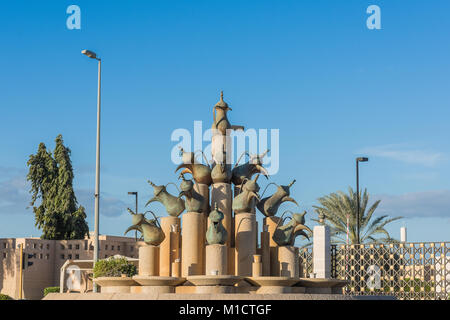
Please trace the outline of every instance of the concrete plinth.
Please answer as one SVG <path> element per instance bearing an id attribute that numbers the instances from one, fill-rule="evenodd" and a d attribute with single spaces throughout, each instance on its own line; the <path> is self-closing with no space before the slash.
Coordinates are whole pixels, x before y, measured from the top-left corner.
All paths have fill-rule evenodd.
<path id="1" fill-rule="evenodd" d="M 140 272 L 138 272 L 140 276 L 159 276 L 159 264 L 160 248 L 156 246 L 150 245 L 143 245 L 139 247 L 139 263 L 138 267 Z"/>
<path id="2" fill-rule="evenodd" d="M 205 275 L 227 275 L 228 263 L 228 248 L 226 245 L 215 244 L 211 245 L 206 245 L 206 262 Z"/>
<path id="3" fill-rule="evenodd" d="M 286 277 L 299 278 L 299 267 L 298 248 L 291 246 L 283 246 L 278 248 L 278 258 L 280 269 L 280 276 Z"/>
<path id="4" fill-rule="evenodd" d="M 313 230 L 314 235 L 313 240 L 313 264 L 314 272 L 317 278 L 331 278 L 331 269 L 330 230 L 328 226 L 321 225 L 319 226 L 315 226 Z"/>
<path id="5" fill-rule="evenodd" d="M 172 225 L 178 226 L 176 230 L 178 230 L 181 223 L 180 218 L 176 217 L 169 216 L 161 218 L 161 227 L 165 235 L 165 239 L 160 245 L 160 253 L 159 268 L 161 276 L 170 276 L 172 263 L 175 261 L 177 252 L 179 248 L 179 234 L 177 238 L 177 233 L 172 234 Z"/>
<path id="6" fill-rule="evenodd" d="M 236 250 L 235 257 L 236 275 L 241 276 L 251 276 L 252 272 L 253 255 L 257 254 L 256 253 L 256 238 L 255 233 L 257 232 L 256 227 L 256 215 L 251 213 L 240 213 L 235 216 L 235 232 L 236 240 L 235 238 Z"/>
<path id="7" fill-rule="evenodd" d="M 154 294 L 171 293 L 175 293 L 175 287 L 171 286 L 132 286 L 134 287 L 130 287 L 130 293 L 149 294 Z"/>
<path id="8" fill-rule="evenodd" d="M 100 277 L 95 279 L 94 278 L 95 283 L 100 286 L 100 293 L 130 293 L 130 287 L 137 284 L 132 278 L 126 277 Z"/>
<path id="9" fill-rule="evenodd" d="M 292 291 L 291 287 L 277 286 L 263 286 L 259 288 L 256 291 L 257 294 L 281 294 L 292 293 Z"/>
<path id="10" fill-rule="evenodd" d="M 205 221 L 203 213 L 189 212 L 182 215 L 182 257 L 181 261 L 182 265 L 181 270 L 182 277 L 193 275 L 202 275 L 204 271 L 204 257 Z"/>
<path id="11" fill-rule="evenodd" d="M 198 294 L 228 294 L 235 293 L 236 291 L 235 287 L 233 286 L 196 286 L 195 289 L 195 293 Z"/>

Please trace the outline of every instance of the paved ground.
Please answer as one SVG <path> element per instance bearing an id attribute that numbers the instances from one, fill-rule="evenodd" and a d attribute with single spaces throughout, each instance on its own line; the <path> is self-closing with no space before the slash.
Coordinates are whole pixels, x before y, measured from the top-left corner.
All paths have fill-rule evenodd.
<path id="1" fill-rule="evenodd" d="M 117 293 L 86 293 L 82 294 L 78 293 L 49 293 L 43 300 L 395 300 L 395 297 L 389 296 L 353 296 L 334 294 L 249 294 L 180 294 L 176 293 L 168 294 L 153 294 Z"/>

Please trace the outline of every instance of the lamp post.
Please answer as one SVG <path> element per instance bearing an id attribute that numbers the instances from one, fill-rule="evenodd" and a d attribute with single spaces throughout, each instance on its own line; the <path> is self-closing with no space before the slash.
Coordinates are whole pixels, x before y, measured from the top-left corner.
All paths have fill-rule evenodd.
<path id="1" fill-rule="evenodd" d="M 135 195 L 135 210 L 136 210 L 135 212 L 137 215 L 138 211 L 138 192 L 128 192 L 129 195 Z"/>
<path id="2" fill-rule="evenodd" d="M 128 192 L 129 195 L 135 195 L 135 214 L 138 214 L 138 192 Z M 137 239 L 137 231 L 135 231 L 135 239 Z"/>
<path id="3" fill-rule="evenodd" d="M 356 159 L 356 182 L 357 202 L 357 244 L 361 243 L 360 242 L 360 211 L 359 182 L 359 162 L 367 162 L 369 159 L 366 157 L 359 157 L 357 158 Z"/>
<path id="4" fill-rule="evenodd" d="M 101 59 L 97 57 L 96 53 L 88 50 L 82 50 L 82 54 L 87 56 L 98 61 L 98 85 L 97 108 L 97 127 L 96 150 L 96 166 L 95 189 L 95 216 L 94 239 L 94 257 L 93 255 L 94 265 L 98 261 L 99 245 L 99 211 L 100 189 L 100 126 L 101 104 Z M 93 292 L 98 292 L 97 286 L 94 282 L 93 288 Z"/>

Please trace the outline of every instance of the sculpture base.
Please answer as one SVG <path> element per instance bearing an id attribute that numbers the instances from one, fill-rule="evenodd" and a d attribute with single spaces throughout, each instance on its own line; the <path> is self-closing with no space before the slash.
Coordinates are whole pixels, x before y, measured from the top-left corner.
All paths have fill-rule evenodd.
<path id="1" fill-rule="evenodd" d="M 130 293 L 139 294 L 152 294 L 150 295 L 156 294 L 171 293 L 175 293 L 175 287 L 171 286 L 134 286 L 130 288 Z"/>
<path id="2" fill-rule="evenodd" d="M 105 293 L 130 293 L 130 287 L 138 284 L 131 278 L 129 277 L 101 277 L 94 279 L 95 283 L 100 286 L 100 292 Z"/>
<path id="3" fill-rule="evenodd" d="M 203 275 L 199 276 L 191 276 L 187 277 L 187 281 L 191 283 L 196 286 L 233 286 L 240 282 L 243 278 L 243 277 L 236 276 L 230 275 Z"/>

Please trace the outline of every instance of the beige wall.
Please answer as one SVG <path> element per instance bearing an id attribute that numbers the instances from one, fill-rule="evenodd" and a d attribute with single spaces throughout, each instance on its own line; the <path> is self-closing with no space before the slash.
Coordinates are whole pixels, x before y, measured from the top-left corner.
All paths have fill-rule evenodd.
<path id="1" fill-rule="evenodd" d="M 35 255 L 31 260 L 34 264 L 26 269 L 23 276 L 24 281 L 23 292 L 24 299 L 41 299 L 43 295 L 43 289 L 52 286 L 59 286 L 60 276 L 60 269 L 66 260 L 88 260 L 93 258 L 93 238 L 81 240 L 43 240 L 39 238 L 19 238 L 13 239 L 10 238 L 6 239 L 0 239 L 0 293 L 9 295 L 14 298 L 19 298 L 19 265 L 20 261 L 18 245 L 23 244 L 25 253 Z M 134 238 L 102 235 L 99 238 L 99 244 L 100 248 L 99 255 L 100 259 L 116 255 L 121 255 L 133 258 L 138 258 L 138 250 Z"/>

